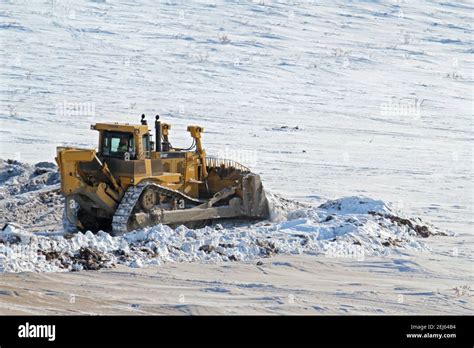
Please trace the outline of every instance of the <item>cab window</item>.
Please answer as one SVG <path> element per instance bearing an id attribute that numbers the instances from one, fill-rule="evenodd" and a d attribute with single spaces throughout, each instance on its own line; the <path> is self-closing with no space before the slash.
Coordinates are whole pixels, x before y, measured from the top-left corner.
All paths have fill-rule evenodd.
<path id="1" fill-rule="evenodd" d="M 126 153 L 129 153 L 130 159 L 134 159 L 135 155 L 135 148 L 134 143 L 133 134 L 121 132 L 104 132 L 102 148 L 102 155 L 111 157 L 124 158 Z"/>
<path id="2" fill-rule="evenodd" d="M 148 133 L 147 135 L 143 135 L 142 140 L 142 147 L 146 158 L 150 158 L 150 139 Z"/>

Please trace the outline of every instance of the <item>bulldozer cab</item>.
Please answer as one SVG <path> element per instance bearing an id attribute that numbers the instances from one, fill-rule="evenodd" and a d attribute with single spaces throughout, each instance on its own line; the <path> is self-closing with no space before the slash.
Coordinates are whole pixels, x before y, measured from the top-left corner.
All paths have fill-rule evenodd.
<path id="1" fill-rule="evenodd" d="M 140 160 L 149 159 L 151 155 L 151 144 L 149 131 L 147 125 L 111 124 L 105 124 L 99 123 L 91 126 L 92 129 L 99 131 L 99 149 L 98 153 L 99 157 L 110 158 L 114 158 L 126 160 Z"/>

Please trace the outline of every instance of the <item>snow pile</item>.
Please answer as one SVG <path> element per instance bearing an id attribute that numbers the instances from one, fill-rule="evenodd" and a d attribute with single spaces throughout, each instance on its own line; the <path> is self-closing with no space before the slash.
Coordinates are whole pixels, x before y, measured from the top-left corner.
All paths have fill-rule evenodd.
<path id="1" fill-rule="evenodd" d="M 0 160 L 0 226 L 13 221 L 25 226 L 28 226 L 28 230 L 37 231 L 41 231 L 54 230 L 61 226 L 62 212 L 64 200 L 59 191 L 60 181 L 59 173 L 55 164 L 47 162 L 41 162 L 31 165 L 13 160 Z"/>
<path id="2" fill-rule="evenodd" d="M 0 200 L 4 199 L 25 193 L 39 190 L 51 185 L 57 185 L 60 181 L 59 174 L 57 170 L 57 166 L 53 163 L 47 162 L 39 162 L 33 165 L 9 159 L 0 161 Z"/>
<path id="3" fill-rule="evenodd" d="M 285 207 L 293 207 L 298 204 L 271 196 L 272 204 L 280 210 L 280 217 L 287 216 L 283 221 L 275 222 L 264 221 L 253 224 L 218 224 L 195 230 L 181 226 L 175 229 L 162 225 L 132 232 L 120 237 L 114 237 L 102 231 L 95 235 L 91 232 L 59 235 L 39 235 L 28 232 L 15 225 L 7 225 L 0 234 L 0 272 L 20 272 L 24 271 L 45 272 L 68 271 L 109 267 L 120 264 L 136 267 L 167 262 L 203 262 L 250 261 L 278 254 L 305 254 L 322 255 L 328 257 L 353 257 L 361 260 L 366 255 L 381 255 L 387 253 L 392 248 L 416 249 L 421 251 L 429 249 L 419 238 L 439 233 L 431 226 L 422 223 L 421 220 L 405 218 L 389 206 L 380 201 L 358 197 L 350 197 L 328 202 L 318 207 L 305 206 L 295 210 L 285 211 Z M 421 230 L 428 233 L 421 235 L 417 232 Z"/>

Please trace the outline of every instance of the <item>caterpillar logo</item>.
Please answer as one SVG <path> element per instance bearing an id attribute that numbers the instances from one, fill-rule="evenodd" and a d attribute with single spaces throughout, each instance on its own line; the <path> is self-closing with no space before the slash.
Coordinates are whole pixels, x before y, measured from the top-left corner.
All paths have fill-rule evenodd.
<path id="1" fill-rule="evenodd" d="M 36 325 L 27 323 L 19 326 L 18 330 L 18 337 L 23 338 L 46 338 L 50 341 L 55 341 L 55 325 Z"/>

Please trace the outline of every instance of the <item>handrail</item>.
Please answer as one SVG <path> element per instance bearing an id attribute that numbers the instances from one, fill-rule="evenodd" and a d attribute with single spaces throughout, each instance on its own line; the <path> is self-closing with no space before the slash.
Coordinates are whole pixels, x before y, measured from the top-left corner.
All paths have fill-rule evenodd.
<path id="1" fill-rule="evenodd" d="M 246 172 L 250 172 L 251 170 L 247 167 L 233 160 L 215 157 L 211 157 L 207 156 L 206 159 L 206 166 L 211 167 L 221 167 L 219 166 L 223 165 L 226 167 L 233 167 L 242 171 Z"/>

